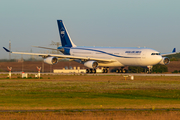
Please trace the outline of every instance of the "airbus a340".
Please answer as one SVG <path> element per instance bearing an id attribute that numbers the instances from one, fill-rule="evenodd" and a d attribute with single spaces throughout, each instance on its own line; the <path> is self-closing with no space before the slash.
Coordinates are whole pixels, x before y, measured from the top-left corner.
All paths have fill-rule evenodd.
<path id="1" fill-rule="evenodd" d="M 87 73 L 96 73 L 96 68 L 100 67 L 104 67 L 103 72 L 106 73 L 108 72 L 108 67 L 121 67 L 121 69 L 117 69 L 117 72 L 123 73 L 128 71 L 124 69 L 122 69 L 126 66 L 139 66 L 148 67 L 150 71 L 153 65 L 159 64 L 166 65 L 170 62 L 169 58 L 162 56 L 169 55 L 177 53 L 175 47 L 172 52 L 168 53 L 161 53 L 155 50 L 150 48 L 146 48 L 118 47 L 77 47 L 72 41 L 64 24 L 62 20 L 57 20 L 58 28 L 62 46 L 61 46 L 56 49 L 38 46 L 36 47 L 48 49 L 55 50 L 62 52 L 64 54 L 50 54 L 36 53 L 16 52 L 11 51 L 4 47 L 3 47 L 6 51 L 11 53 L 18 54 L 36 55 L 41 56 L 44 60 L 45 63 L 52 64 L 56 64 L 58 61 L 58 59 L 67 58 L 72 59 L 75 61 L 80 63 L 89 68 L 88 70 L 87 68 Z"/>

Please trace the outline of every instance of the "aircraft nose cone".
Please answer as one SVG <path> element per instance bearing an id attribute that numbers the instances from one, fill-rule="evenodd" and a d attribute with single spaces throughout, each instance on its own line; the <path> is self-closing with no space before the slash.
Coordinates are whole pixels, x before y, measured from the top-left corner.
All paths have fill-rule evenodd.
<path id="1" fill-rule="evenodd" d="M 162 56 L 159 55 L 157 59 L 159 62 L 162 60 Z"/>
<path id="2" fill-rule="evenodd" d="M 162 59 L 162 56 L 158 55 L 159 56 L 152 56 L 154 57 L 150 59 L 150 63 L 153 65 L 160 63 Z"/>

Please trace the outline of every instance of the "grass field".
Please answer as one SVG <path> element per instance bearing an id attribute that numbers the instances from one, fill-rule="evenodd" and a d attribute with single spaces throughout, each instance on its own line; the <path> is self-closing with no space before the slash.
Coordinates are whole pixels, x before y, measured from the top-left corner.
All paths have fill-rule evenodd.
<path id="1" fill-rule="evenodd" d="M 1 75 L 0 78 L 0 110 L 51 110 L 68 109 L 66 110 L 77 109 L 81 110 L 84 109 L 103 109 L 101 110 L 110 109 L 150 109 L 154 110 L 160 108 L 169 109 L 176 108 L 180 109 L 180 77 L 166 77 L 162 76 L 158 77 L 142 77 L 135 76 L 135 80 L 127 80 L 125 81 L 123 76 L 104 76 L 72 75 L 56 75 L 52 76 L 46 75 L 42 76 L 42 79 L 21 79 L 16 76 L 11 79 L 5 79 L 5 76 Z M 132 112 L 132 116 L 135 115 L 146 116 L 149 112 L 147 111 L 141 112 L 132 111 L 127 112 L 97 112 L 97 117 L 99 114 L 102 118 L 106 116 L 109 120 L 108 116 L 102 114 L 107 113 L 116 117 L 112 119 L 115 119 L 120 113 L 123 115 L 128 114 Z M 65 112 L 67 118 L 67 114 L 71 116 L 78 114 L 77 116 L 82 117 L 82 114 L 93 116 L 96 112 Z M 48 112 L 49 113 L 43 112 L 44 113 L 39 112 L 39 114 L 35 112 L 21 113 L 20 116 L 27 115 L 36 114 L 57 115 L 64 115 L 64 113 Z M 164 111 L 158 113 L 162 117 L 169 114 L 180 117 L 179 111 Z M 10 113 L 1 113 L 0 117 L 2 116 L 10 115 Z M 157 116 L 158 112 L 150 112 L 150 116 L 155 114 Z M 12 117 L 14 115 L 20 115 L 17 113 L 11 113 Z"/>
<path id="2" fill-rule="evenodd" d="M 115 111 L 111 112 L 33 112 L 15 113 L 0 113 L 1 120 L 40 120 L 179 120 L 180 116 L 180 112 L 178 111 L 155 111 L 157 112 L 151 111 L 131 111 L 127 112 L 123 111 Z"/>

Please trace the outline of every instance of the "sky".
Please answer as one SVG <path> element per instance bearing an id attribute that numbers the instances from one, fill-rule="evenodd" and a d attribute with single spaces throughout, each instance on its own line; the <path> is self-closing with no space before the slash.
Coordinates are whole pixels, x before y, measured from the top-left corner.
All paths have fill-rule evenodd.
<path id="1" fill-rule="evenodd" d="M 155 49 L 161 52 L 171 52 L 175 46 L 179 52 L 180 50 L 180 6 L 180 0 L 0 0 L 0 59 L 9 59 L 9 54 L 4 51 L 3 47 L 9 47 L 9 41 L 11 41 L 11 51 L 40 52 L 44 50 L 31 47 L 33 46 L 42 46 L 56 48 L 56 46 L 50 46 L 51 42 L 60 42 L 59 34 L 57 24 L 57 19 L 62 19 L 74 43 L 78 46 L 93 46 L 116 47 L 146 47 Z M 11 57 L 19 58 L 22 56 L 20 55 L 13 56 Z"/>

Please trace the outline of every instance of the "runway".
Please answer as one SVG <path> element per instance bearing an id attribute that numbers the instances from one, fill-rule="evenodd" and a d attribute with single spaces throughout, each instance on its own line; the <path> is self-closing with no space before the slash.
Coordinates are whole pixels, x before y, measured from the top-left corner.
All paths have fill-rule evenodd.
<path id="1" fill-rule="evenodd" d="M 102 74 L 104 73 L 100 74 L 96 74 L 99 75 L 121 75 L 124 76 L 126 75 L 133 76 L 131 75 L 136 76 L 180 76 L 180 74 L 152 74 L 138 73 L 108 73 Z M 89 75 L 94 75 L 92 74 L 86 74 Z"/>
<path id="2" fill-rule="evenodd" d="M 180 76 L 180 74 L 175 74 L 177 73 L 171 74 L 173 73 L 169 74 L 171 73 L 164 74 L 166 73 L 161 74 L 159 73 L 155 74 L 157 73 L 148 74 L 144 73 L 94 73 L 96 74 L 92 73 L 86 73 L 88 74 L 84 73 L 41 73 L 41 75 L 90 75 L 90 76 L 92 75 L 97 76 L 95 75 L 99 76 L 103 75 L 102 76 L 104 75 L 105 76 L 109 75 L 108 76 L 112 75 L 113 77 L 113 75 L 116 76 L 122 76 L 120 75 L 125 76 L 129 75 L 127 76 L 133 76 L 131 75 L 136 76 Z M 12 76 L 14 74 L 22 74 L 22 72 L 12 72 Z M 35 72 L 26 72 L 24 73 L 31 74 L 38 74 Z M 1 72 L 0 74 L 9 74 L 9 72 Z"/>

